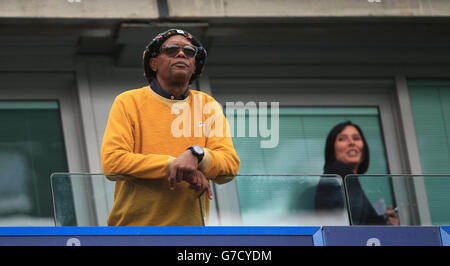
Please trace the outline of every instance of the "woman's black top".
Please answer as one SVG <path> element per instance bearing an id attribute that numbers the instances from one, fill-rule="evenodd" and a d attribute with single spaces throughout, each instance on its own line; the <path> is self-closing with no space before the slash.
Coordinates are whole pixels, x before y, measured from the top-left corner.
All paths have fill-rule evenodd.
<path id="1" fill-rule="evenodd" d="M 378 215 L 362 189 L 358 178 L 350 178 L 343 185 L 347 186 L 350 212 L 352 223 L 354 225 L 385 225 L 386 223 L 383 215 Z M 317 188 L 315 198 L 315 206 L 316 210 L 322 210 L 343 209 L 345 205 L 344 202 L 342 187 L 337 183 L 326 181 L 326 177 L 322 177 Z M 338 161 L 325 165 L 324 174 L 337 174 L 343 178 L 348 175 L 353 174 L 350 168 L 345 164 Z"/>

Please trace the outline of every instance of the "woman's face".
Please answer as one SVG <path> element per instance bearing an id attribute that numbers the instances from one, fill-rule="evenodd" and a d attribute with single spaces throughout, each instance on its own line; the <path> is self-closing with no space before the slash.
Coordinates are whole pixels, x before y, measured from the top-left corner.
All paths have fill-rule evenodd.
<path id="1" fill-rule="evenodd" d="M 340 161 L 350 166 L 354 170 L 356 170 L 362 160 L 362 157 L 364 145 L 362 138 L 358 130 L 353 126 L 347 126 L 337 135 L 334 146 L 335 150 L 335 156 L 337 161 Z"/>

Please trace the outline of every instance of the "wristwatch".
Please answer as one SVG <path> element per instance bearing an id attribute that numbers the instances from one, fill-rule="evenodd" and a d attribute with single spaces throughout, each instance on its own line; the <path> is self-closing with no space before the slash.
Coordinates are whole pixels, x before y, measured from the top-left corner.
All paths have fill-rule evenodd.
<path id="1" fill-rule="evenodd" d="M 197 157 L 198 161 L 199 164 L 202 160 L 204 156 L 204 149 L 200 146 L 198 145 L 194 145 L 190 147 L 187 149 L 191 150 L 192 154 Z"/>

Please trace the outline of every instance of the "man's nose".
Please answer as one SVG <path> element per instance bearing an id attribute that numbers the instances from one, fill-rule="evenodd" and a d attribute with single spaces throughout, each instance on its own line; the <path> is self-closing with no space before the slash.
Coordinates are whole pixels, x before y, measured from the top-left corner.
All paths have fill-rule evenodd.
<path id="1" fill-rule="evenodd" d="M 183 51 L 183 49 L 179 49 L 177 54 L 176 57 L 180 57 L 187 58 Z"/>

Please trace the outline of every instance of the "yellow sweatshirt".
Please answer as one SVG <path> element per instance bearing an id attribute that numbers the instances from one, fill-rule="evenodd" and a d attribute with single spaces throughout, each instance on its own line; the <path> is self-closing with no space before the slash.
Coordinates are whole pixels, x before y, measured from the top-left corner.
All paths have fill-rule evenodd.
<path id="1" fill-rule="evenodd" d="M 148 87 L 128 91 L 117 96 L 111 108 L 109 117 L 102 144 L 101 158 L 103 173 L 107 175 L 118 175 L 125 177 L 115 183 L 114 203 L 108 218 L 108 226 L 200 226 L 202 222 L 199 201 L 187 182 L 177 183 L 174 190 L 170 190 L 168 179 L 169 170 L 173 160 L 193 145 L 201 145 L 205 151 L 205 155 L 198 168 L 210 179 L 218 183 L 223 183 L 232 179 L 216 177 L 223 175 L 234 175 L 238 172 L 240 161 L 234 149 L 227 122 L 219 105 L 210 95 L 190 89 L 189 96 L 184 100 L 169 100 L 159 95 Z M 202 196 L 205 219 L 209 217 L 209 200 L 205 192 Z"/>

